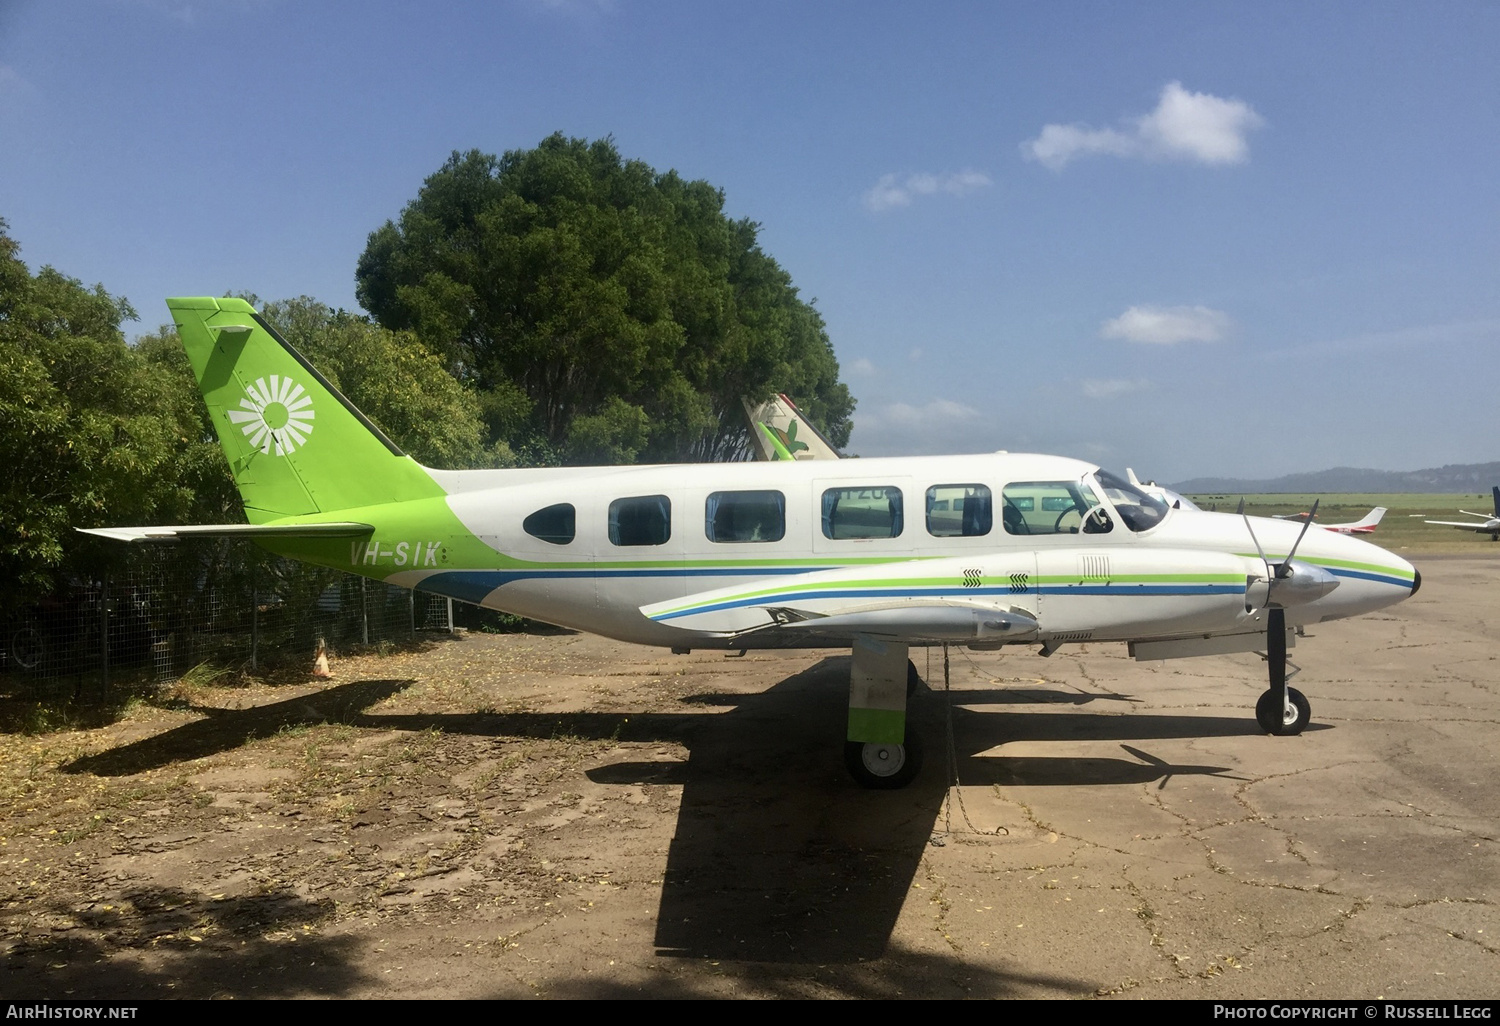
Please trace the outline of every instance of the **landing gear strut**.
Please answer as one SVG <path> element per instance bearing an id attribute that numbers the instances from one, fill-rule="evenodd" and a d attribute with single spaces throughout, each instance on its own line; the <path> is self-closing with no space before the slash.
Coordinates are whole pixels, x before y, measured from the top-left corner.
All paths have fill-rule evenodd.
<path id="1" fill-rule="evenodd" d="M 1291 736 L 1300 734 L 1310 722 L 1310 703 L 1300 691 L 1287 685 L 1286 625 L 1284 608 L 1273 607 L 1269 610 L 1266 655 L 1269 671 L 1269 689 L 1261 695 L 1256 705 L 1256 719 L 1263 730 L 1274 735 Z"/>
<path id="2" fill-rule="evenodd" d="M 857 634 L 852 645 L 849 717 L 844 754 L 845 766 L 860 786 L 875 789 L 899 789 L 911 783 L 922 769 L 922 751 L 914 730 L 907 727 L 907 700 L 923 683 L 908 655 L 908 644 Z"/>

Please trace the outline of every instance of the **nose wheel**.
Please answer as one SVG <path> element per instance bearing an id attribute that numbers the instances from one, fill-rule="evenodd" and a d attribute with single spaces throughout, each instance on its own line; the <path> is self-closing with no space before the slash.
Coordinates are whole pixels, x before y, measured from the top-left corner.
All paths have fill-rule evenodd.
<path id="1" fill-rule="evenodd" d="M 1300 734 L 1310 722 L 1310 703 L 1300 691 L 1294 688 L 1285 687 L 1286 697 L 1283 701 L 1280 689 L 1269 689 L 1260 696 L 1256 706 L 1256 719 L 1263 730 L 1269 734 L 1287 736 Z"/>

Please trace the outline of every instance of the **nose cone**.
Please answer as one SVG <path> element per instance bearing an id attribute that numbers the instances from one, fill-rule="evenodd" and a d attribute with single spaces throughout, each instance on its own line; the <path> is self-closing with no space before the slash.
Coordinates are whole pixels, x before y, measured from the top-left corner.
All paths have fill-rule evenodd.
<path id="1" fill-rule="evenodd" d="M 1310 532 L 1303 546 L 1298 549 L 1294 564 L 1311 563 L 1338 579 L 1338 587 L 1318 600 L 1307 602 L 1308 615 L 1315 613 L 1322 619 L 1327 620 L 1363 614 L 1399 603 L 1413 594 L 1420 583 L 1420 578 L 1413 566 L 1403 558 L 1364 540 L 1332 532 Z"/>
<path id="2" fill-rule="evenodd" d="M 1413 581 L 1410 592 L 1410 595 L 1415 595 L 1420 588 L 1421 584 L 1421 578 L 1420 571 L 1413 568 Z"/>

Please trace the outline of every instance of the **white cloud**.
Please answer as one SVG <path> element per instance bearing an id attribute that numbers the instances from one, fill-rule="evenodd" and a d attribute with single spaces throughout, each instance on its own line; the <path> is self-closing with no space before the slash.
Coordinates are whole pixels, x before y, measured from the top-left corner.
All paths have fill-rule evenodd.
<path id="1" fill-rule="evenodd" d="M 1112 379 L 1085 379 L 1080 384 L 1085 397 L 1096 399 L 1104 399 L 1143 390 L 1149 387 L 1149 382 L 1142 380 Z"/>
<path id="2" fill-rule="evenodd" d="M 905 428 L 919 427 L 924 428 L 934 424 L 978 420 L 982 415 L 978 410 L 958 402 L 942 399 L 935 399 L 920 407 L 902 402 L 896 402 L 887 407 L 878 417 L 884 423 Z"/>
<path id="3" fill-rule="evenodd" d="M 877 372 L 875 365 L 869 360 L 865 358 L 860 358 L 851 362 L 848 366 L 848 370 L 851 375 L 864 376 L 874 376 Z"/>
<path id="4" fill-rule="evenodd" d="M 876 184 L 864 193 L 862 201 L 866 208 L 876 213 L 910 205 L 915 197 L 943 193 L 961 197 L 992 184 L 991 178 L 980 172 L 967 169 L 962 171 L 942 176 L 924 172 L 905 175 L 888 174 L 881 177 Z"/>
<path id="5" fill-rule="evenodd" d="M 1046 124 L 1039 136 L 1020 145 L 1024 156 L 1057 171 L 1078 157 L 1100 154 L 1156 160 L 1176 158 L 1210 165 L 1243 164 L 1249 157 L 1247 133 L 1266 124 L 1263 118 L 1245 101 L 1191 92 L 1175 81 L 1163 87 L 1157 107 L 1147 115 L 1123 120 L 1123 130 L 1109 128 L 1097 129 L 1078 124 Z"/>
<path id="6" fill-rule="evenodd" d="M 1173 345 L 1185 342 L 1216 342 L 1222 340 L 1228 332 L 1231 324 L 1228 314 L 1202 306 L 1180 306 L 1172 307 L 1132 306 L 1118 317 L 1105 321 L 1101 328 L 1101 337 L 1122 339 L 1133 342 L 1160 345 Z"/>

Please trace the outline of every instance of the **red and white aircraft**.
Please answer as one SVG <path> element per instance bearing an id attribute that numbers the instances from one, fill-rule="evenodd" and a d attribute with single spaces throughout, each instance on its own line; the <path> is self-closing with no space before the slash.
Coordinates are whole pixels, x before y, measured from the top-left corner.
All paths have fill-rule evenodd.
<path id="1" fill-rule="evenodd" d="M 1316 523 L 1323 529 L 1343 534 L 1372 534 L 1387 511 L 1385 507 L 1377 506 L 1358 521 L 1340 524 Z M 1288 519 L 1301 522 L 1307 520 L 1310 515 L 1306 512 L 1295 514 L 1275 515 L 1275 519 Z"/>

